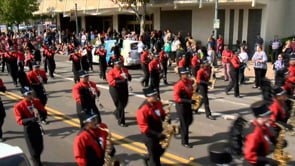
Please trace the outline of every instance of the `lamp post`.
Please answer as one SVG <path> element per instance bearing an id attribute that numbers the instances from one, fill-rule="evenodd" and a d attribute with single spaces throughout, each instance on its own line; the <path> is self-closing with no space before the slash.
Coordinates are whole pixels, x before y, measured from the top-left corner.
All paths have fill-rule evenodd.
<path id="1" fill-rule="evenodd" d="M 218 19 L 218 0 L 215 0 L 215 11 L 214 20 L 214 24 Z M 214 28 L 214 35 L 215 41 L 217 38 L 217 29 L 219 28 L 215 27 Z"/>
<path id="2" fill-rule="evenodd" d="M 78 39 L 79 35 L 78 23 L 78 19 L 77 8 L 77 3 L 75 3 L 75 15 L 76 29 L 76 36 Z"/>

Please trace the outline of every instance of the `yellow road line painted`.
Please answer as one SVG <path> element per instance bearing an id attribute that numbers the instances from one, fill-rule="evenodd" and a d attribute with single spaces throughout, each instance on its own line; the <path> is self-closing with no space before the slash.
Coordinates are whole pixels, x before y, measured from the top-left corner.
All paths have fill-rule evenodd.
<path id="1" fill-rule="evenodd" d="M 121 146 L 134 151 L 142 154 L 146 154 L 146 148 L 144 144 L 124 137 L 118 134 L 111 132 L 112 136 L 115 143 L 119 144 Z M 48 112 L 48 114 L 56 119 L 63 121 L 68 124 L 74 127 L 80 127 L 78 118 L 73 118 L 63 113 L 52 108 L 46 106 L 46 108 Z M 185 164 L 188 164 L 194 166 L 200 166 L 202 165 L 195 163 L 190 162 L 192 161 L 167 152 L 166 151 L 161 159 L 162 162 L 170 164 L 176 164 L 173 161 L 181 162 Z M 2 93 L 1 91 L 0 94 L 4 95 L 10 98 L 15 100 L 20 99 L 22 99 L 22 97 L 14 93 L 10 92 Z M 119 140 L 123 140 L 124 141 L 119 141 Z"/>

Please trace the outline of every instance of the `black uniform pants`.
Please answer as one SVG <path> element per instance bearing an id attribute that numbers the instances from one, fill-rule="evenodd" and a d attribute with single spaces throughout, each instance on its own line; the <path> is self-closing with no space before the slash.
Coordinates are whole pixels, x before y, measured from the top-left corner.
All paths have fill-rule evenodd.
<path id="1" fill-rule="evenodd" d="M 109 88 L 109 92 L 111 96 L 115 106 L 116 106 L 116 111 L 115 109 L 114 113 L 117 119 L 119 125 L 120 124 L 125 124 L 125 108 L 128 102 L 128 99 L 129 95 L 127 82 L 125 83 L 121 83 L 125 85 L 121 85 L 118 87 L 114 87 L 110 86 Z"/>
<path id="2" fill-rule="evenodd" d="M 15 61 L 11 62 L 7 63 L 7 64 L 9 71 L 10 74 L 14 84 L 17 85 L 17 74 L 18 70 L 17 61 Z"/>
<path id="3" fill-rule="evenodd" d="M 100 69 L 100 78 L 102 79 L 106 79 L 106 73 L 107 65 L 106 60 L 101 60 L 99 65 Z"/>
<path id="4" fill-rule="evenodd" d="M 47 103 L 47 98 L 48 100 L 46 92 L 43 86 L 44 85 L 33 85 L 32 88 L 33 92 L 33 96 L 39 99 L 42 105 L 45 106 Z"/>
<path id="5" fill-rule="evenodd" d="M 6 71 L 5 70 L 5 68 L 6 60 L 5 59 L 2 59 L 1 63 L 2 65 L 2 72 Z"/>
<path id="6" fill-rule="evenodd" d="M 176 110 L 180 121 L 180 125 L 181 141 L 182 144 L 187 144 L 189 143 L 188 138 L 189 140 L 189 126 L 192 124 L 193 120 L 193 116 L 191 106 L 191 104 L 184 103 L 186 104 L 177 103 L 176 106 Z"/>
<path id="7" fill-rule="evenodd" d="M 48 68 L 47 59 L 49 58 L 45 57 L 44 57 L 43 62 L 44 68 L 44 70 L 47 74 Z"/>
<path id="8" fill-rule="evenodd" d="M 4 123 L 4 121 L 6 114 L 5 109 L 2 102 L 3 101 L 0 101 L 0 137 L 1 139 L 3 134 L 2 127 Z M 1 98 L 0 99 L 1 100 Z"/>
<path id="9" fill-rule="evenodd" d="M 142 83 L 146 88 L 149 84 L 150 74 L 148 70 L 148 64 L 141 64 L 141 65 L 143 72 L 144 76 L 143 77 Z"/>
<path id="10" fill-rule="evenodd" d="M 49 74 L 50 77 L 54 77 L 53 73 L 54 73 L 56 67 L 55 60 L 52 58 L 46 58 L 48 66 Z"/>
<path id="11" fill-rule="evenodd" d="M 199 90 L 202 97 L 203 97 L 202 102 L 203 105 L 204 103 L 205 111 L 207 117 L 211 115 L 211 111 L 209 106 L 208 91 L 208 85 L 206 84 L 199 84 L 198 87 Z"/>
<path id="12" fill-rule="evenodd" d="M 159 86 L 160 82 L 160 78 L 159 74 L 155 75 L 154 74 L 150 74 L 150 79 L 151 79 L 150 83 L 150 87 L 157 90 L 159 100 L 160 98 L 160 92 L 159 88 L 160 84 Z"/>
<path id="13" fill-rule="evenodd" d="M 231 91 L 232 88 L 234 88 L 234 96 L 236 97 L 240 95 L 239 92 L 239 69 L 237 69 L 231 68 L 230 70 L 230 74 L 231 80 L 225 90 L 227 92 Z"/>
<path id="14" fill-rule="evenodd" d="M 160 159 L 160 158 L 165 151 L 165 149 L 162 149 L 162 148 L 159 143 L 159 140 L 154 138 L 151 138 L 145 135 L 143 135 L 145 144 L 148 151 L 149 161 L 149 166 L 161 166 Z"/>
<path id="15" fill-rule="evenodd" d="M 255 74 L 255 86 L 257 87 L 261 87 L 262 83 L 262 80 L 265 78 L 266 72 L 268 70 L 259 68 L 254 68 Z"/>
<path id="16" fill-rule="evenodd" d="M 24 127 L 24 135 L 27 146 L 33 162 L 34 164 L 34 166 L 42 166 L 41 159 L 41 154 L 43 150 L 43 137 L 40 128 L 39 124 L 36 122 L 32 122 L 25 126 Z"/>
<path id="17" fill-rule="evenodd" d="M 162 73 L 163 71 L 163 79 L 164 83 L 167 82 L 167 76 L 168 64 L 167 60 L 164 60 L 164 62 L 162 62 L 163 69 Z"/>

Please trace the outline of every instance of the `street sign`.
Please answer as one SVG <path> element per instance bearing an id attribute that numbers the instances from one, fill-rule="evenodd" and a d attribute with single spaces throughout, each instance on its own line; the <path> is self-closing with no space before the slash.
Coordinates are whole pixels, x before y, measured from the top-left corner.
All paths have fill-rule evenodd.
<path id="1" fill-rule="evenodd" d="M 218 19 L 214 19 L 213 29 L 214 28 L 215 29 L 219 29 L 220 25 L 220 20 Z"/>

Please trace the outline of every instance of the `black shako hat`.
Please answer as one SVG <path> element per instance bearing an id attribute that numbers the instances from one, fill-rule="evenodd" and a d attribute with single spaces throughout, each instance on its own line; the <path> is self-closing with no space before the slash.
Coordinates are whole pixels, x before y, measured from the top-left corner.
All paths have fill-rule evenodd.
<path id="1" fill-rule="evenodd" d="M 144 95 L 147 97 L 149 97 L 157 95 L 158 91 L 157 93 L 157 90 L 151 87 L 150 87 L 143 89 Z"/>
<path id="2" fill-rule="evenodd" d="M 268 108 L 264 101 L 258 101 L 254 103 L 251 106 L 251 108 L 255 117 L 263 117 L 270 116 L 272 113 Z"/>
<path id="3" fill-rule="evenodd" d="M 32 91 L 30 87 L 26 86 L 25 87 L 21 89 L 21 92 L 23 96 L 29 96 L 27 95 L 32 94 Z"/>
<path id="4" fill-rule="evenodd" d="M 189 74 L 190 73 L 188 69 L 189 68 L 184 67 L 182 68 L 180 68 L 179 73 L 182 74 Z"/>
<path id="5" fill-rule="evenodd" d="M 281 87 L 278 86 L 274 88 L 273 91 L 274 95 L 276 96 L 280 96 L 286 94 L 286 91 Z"/>
<path id="6" fill-rule="evenodd" d="M 88 72 L 84 70 L 80 70 L 79 73 L 79 77 L 82 78 L 89 76 L 89 73 Z"/>
<path id="7" fill-rule="evenodd" d="M 81 118 L 83 123 L 86 124 L 84 123 L 92 122 L 97 116 L 97 114 L 92 114 L 84 112 L 83 111 L 80 115 Z"/>

